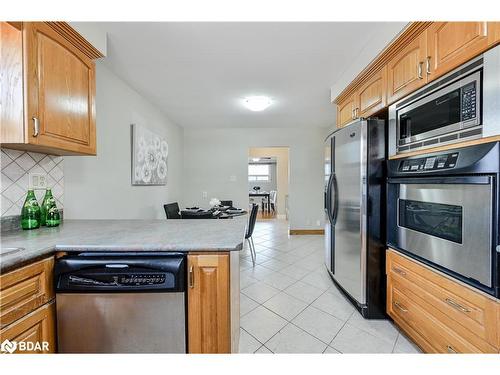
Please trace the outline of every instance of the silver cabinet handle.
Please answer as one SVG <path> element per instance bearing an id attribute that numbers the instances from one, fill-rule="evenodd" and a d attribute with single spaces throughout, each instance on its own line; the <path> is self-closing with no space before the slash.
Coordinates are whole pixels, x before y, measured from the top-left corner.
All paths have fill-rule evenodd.
<path id="1" fill-rule="evenodd" d="M 451 345 L 447 345 L 447 352 L 450 353 L 456 354 L 458 353 Z"/>
<path id="2" fill-rule="evenodd" d="M 355 117 L 358 118 L 359 118 L 359 108 L 356 108 L 355 111 Z"/>
<path id="3" fill-rule="evenodd" d="M 426 71 L 427 75 L 430 75 L 431 73 L 430 66 L 431 56 L 427 56 L 426 61 Z"/>
<path id="4" fill-rule="evenodd" d="M 409 311 L 408 310 L 402 306 L 399 302 L 393 302 L 394 305 L 400 310 L 405 313 Z"/>
<path id="5" fill-rule="evenodd" d="M 354 121 L 355 117 L 355 109 L 352 109 L 352 118 Z"/>
<path id="6" fill-rule="evenodd" d="M 447 304 L 460 311 L 465 313 L 469 313 L 472 311 L 453 300 L 449 298 L 446 298 L 445 301 Z"/>
<path id="7" fill-rule="evenodd" d="M 419 62 L 418 65 L 417 71 L 418 77 L 419 79 L 423 79 L 422 70 L 423 62 Z"/>
<path id="8" fill-rule="evenodd" d="M 392 270 L 396 273 L 401 275 L 402 276 L 406 276 L 406 272 L 399 268 L 395 267 L 393 267 Z"/>
<path id="9" fill-rule="evenodd" d="M 189 288 L 194 288 L 194 273 L 193 266 L 191 266 L 190 265 L 188 278 L 189 282 Z"/>
<path id="10" fill-rule="evenodd" d="M 35 117 L 32 118 L 33 122 L 33 137 L 37 137 L 39 134 L 39 119 Z"/>

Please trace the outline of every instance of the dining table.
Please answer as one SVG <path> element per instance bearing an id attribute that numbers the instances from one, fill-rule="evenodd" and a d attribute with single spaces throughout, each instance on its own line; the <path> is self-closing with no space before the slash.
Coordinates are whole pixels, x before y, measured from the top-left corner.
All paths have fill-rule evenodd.
<path id="1" fill-rule="evenodd" d="M 267 212 L 270 212 L 271 208 L 270 199 L 270 193 L 268 192 L 253 192 L 249 191 L 249 197 L 262 197 L 267 198 Z M 262 207 L 263 212 L 264 211 L 264 207 Z"/>
<path id="2" fill-rule="evenodd" d="M 199 208 L 187 208 L 181 211 L 181 218 L 186 219 L 195 219 L 199 218 L 210 219 L 231 219 L 235 217 L 246 215 L 248 213 L 246 210 L 238 209 L 232 209 L 228 207 L 218 207 L 207 210 Z M 220 211 L 216 214 L 214 214 L 215 211 Z"/>

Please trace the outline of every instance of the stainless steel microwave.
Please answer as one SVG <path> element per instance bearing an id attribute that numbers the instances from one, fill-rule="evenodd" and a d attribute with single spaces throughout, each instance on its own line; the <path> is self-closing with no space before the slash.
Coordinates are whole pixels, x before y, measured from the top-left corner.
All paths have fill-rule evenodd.
<path id="1" fill-rule="evenodd" d="M 498 98 L 500 94 L 500 48 L 497 47 L 470 61 L 439 79 L 430 83 L 411 95 L 389 106 L 389 154 L 391 155 L 479 138 L 487 136 L 500 134 L 500 103 Z"/>

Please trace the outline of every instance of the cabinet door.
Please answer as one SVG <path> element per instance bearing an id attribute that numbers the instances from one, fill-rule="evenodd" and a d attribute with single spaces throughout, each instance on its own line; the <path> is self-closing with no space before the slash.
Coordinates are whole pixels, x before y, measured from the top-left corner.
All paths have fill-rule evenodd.
<path id="1" fill-rule="evenodd" d="M 390 104 L 423 86 L 426 82 L 425 70 L 426 48 L 427 40 L 425 31 L 409 43 L 388 62 L 387 69 L 387 77 L 388 83 L 387 90 L 388 104 Z"/>
<path id="2" fill-rule="evenodd" d="M 386 76 L 387 68 L 385 65 L 381 70 L 377 72 L 371 77 L 365 81 L 357 91 L 358 117 L 368 117 L 382 109 L 386 106 L 387 84 Z"/>
<path id="3" fill-rule="evenodd" d="M 5 273 L 0 276 L 0 329 L 8 325 L 41 306 L 54 298 L 53 275 L 54 261 L 53 257 L 34 263 L 10 272 Z"/>
<path id="4" fill-rule="evenodd" d="M 492 47 L 500 43 L 500 22 L 488 22 L 487 25 L 488 31 L 487 29 L 488 35 L 488 43 L 489 47 Z"/>
<path id="5" fill-rule="evenodd" d="M 23 125 L 24 121 L 23 92 L 23 66 L 22 43 L 22 34 L 21 27 L 16 27 L 8 22 L 0 22 L 0 104 L 0 138 L 2 143 L 24 143 L 24 137 Z"/>
<path id="6" fill-rule="evenodd" d="M 24 23 L 25 47 L 25 66 L 27 81 L 27 99 L 28 107 L 26 116 L 27 142 L 42 147 L 58 149 L 81 154 L 95 154 L 96 149 L 95 128 L 95 63 L 74 47 L 64 38 L 47 25 L 41 22 L 35 23 Z M 38 119 L 39 124 L 38 135 L 34 127 L 34 118 Z"/>
<path id="7" fill-rule="evenodd" d="M 349 123 L 355 119 L 355 111 L 357 107 L 356 99 L 358 95 L 354 94 L 343 101 L 338 103 L 337 114 L 337 127 L 340 128 L 344 126 Z"/>
<path id="8" fill-rule="evenodd" d="M 0 342 L 4 342 L 4 340 L 15 341 L 17 346 L 14 353 L 56 353 L 55 311 L 55 302 L 44 305 L 38 309 L 19 320 L 6 327 L 0 331 Z M 25 344 L 28 350 L 21 350 Z"/>
<path id="9" fill-rule="evenodd" d="M 230 330 L 230 319 L 229 254 L 189 254 L 188 260 L 188 353 L 229 353 L 231 345 Z"/>
<path id="10" fill-rule="evenodd" d="M 433 80 L 446 73 L 478 55 L 487 49 L 488 45 L 488 26 L 487 22 L 435 22 L 427 29 L 428 61 L 426 69 L 429 76 L 429 80 Z"/>

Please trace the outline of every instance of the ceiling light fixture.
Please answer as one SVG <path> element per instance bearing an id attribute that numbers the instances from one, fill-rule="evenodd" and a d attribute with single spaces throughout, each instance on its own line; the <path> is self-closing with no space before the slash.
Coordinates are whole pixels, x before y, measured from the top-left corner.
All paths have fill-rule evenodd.
<path id="1" fill-rule="evenodd" d="M 249 110 L 254 111 L 262 111 L 269 107 L 272 103 L 272 102 L 271 98 L 264 96 L 251 96 L 253 97 L 248 97 L 244 99 L 243 103 Z"/>

